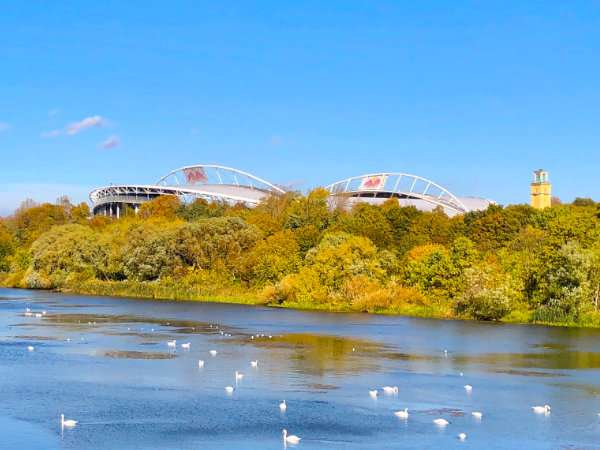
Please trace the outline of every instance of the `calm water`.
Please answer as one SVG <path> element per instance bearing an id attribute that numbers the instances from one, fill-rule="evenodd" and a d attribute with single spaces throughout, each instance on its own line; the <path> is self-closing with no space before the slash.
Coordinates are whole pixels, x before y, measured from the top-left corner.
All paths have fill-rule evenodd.
<path id="1" fill-rule="evenodd" d="M 0 289 L 0 449 L 282 449 L 281 428 L 303 437 L 296 449 L 489 448 L 600 448 L 600 331 L 304 312 L 217 304 L 159 302 L 60 295 L 51 293 Z M 399 385 L 399 394 L 371 399 L 367 391 L 387 385 Z M 80 421 L 77 427 L 60 432 L 59 413 Z M 225 394 L 224 386 L 235 385 L 235 369 L 245 373 L 232 396 Z M 550 415 L 533 415 L 531 405 L 551 404 Z M 441 416 L 451 422 L 445 429 L 438 429 L 431 421 Z M 398 419 L 392 412 L 408 407 L 408 421 Z M 24 315 L 26 309 L 48 312 L 41 318 Z M 286 398 L 289 410 L 282 415 L 277 404 Z M 470 412 L 483 411 L 483 419 L 477 422 Z M 176 351 L 166 345 L 170 339 L 178 339 Z M 461 431 L 469 435 L 463 443 L 456 438 Z M 182 342 L 191 342 L 191 350 L 180 349 Z M 250 360 L 259 360 L 258 369 L 250 368 Z M 474 387 L 469 395 L 463 387 L 466 383 Z M 204 369 L 198 368 L 198 359 L 206 360 Z M 216 357 L 209 356 L 211 348 L 219 351 Z"/>

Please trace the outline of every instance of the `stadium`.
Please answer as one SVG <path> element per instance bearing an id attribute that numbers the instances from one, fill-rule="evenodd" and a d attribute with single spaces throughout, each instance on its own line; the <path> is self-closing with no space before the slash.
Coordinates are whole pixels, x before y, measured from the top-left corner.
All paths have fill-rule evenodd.
<path id="1" fill-rule="evenodd" d="M 179 168 L 172 171 L 153 184 L 111 185 L 93 190 L 90 194 L 94 215 L 103 215 L 119 218 L 128 208 L 137 213 L 141 204 L 162 196 L 170 195 L 180 197 L 185 203 L 200 198 L 210 201 L 244 204 L 249 207 L 255 206 L 268 196 L 285 194 L 285 190 L 278 186 L 254 175 L 234 168 L 212 164 L 201 164 Z M 330 206 L 351 207 L 357 203 L 381 204 L 390 198 L 395 198 L 403 206 L 413 206 L 422 211 L 430 211 L 440 207 L 449 216 L 486 209 L 493 201 L 475 197 L 459 197 L 432 181 L 418 176 L 402 173 L 377 173 L 357 176 L 338 181 L 325 187 L 330 194 Z"/>
<path id="2" fill-rule="evenodd" d="M 496 202 L 478 197 L 458 197 L 443 187 L 430 180 L 419 176 L 403 173 L 377 173 L 357 176 L 338 181 L 326 187 L 334 204 L 340 204 L 350 207 L 359 202 L 363 202 L 376 205 L 381 204 L 390 198 L 396 198 L 401 206 L 413 206 L 422 211 L 431 211 L 437 208 L 441 208 L 450 217 L 472 211 L 483 210 Z"/>

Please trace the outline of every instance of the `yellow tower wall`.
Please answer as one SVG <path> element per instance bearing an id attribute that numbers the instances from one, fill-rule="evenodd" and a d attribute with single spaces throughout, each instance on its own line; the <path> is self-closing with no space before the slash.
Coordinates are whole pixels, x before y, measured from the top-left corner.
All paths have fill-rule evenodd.
<path id="1" fill-rule="evenodd" d="M 531 183 L 531 205 L 533 208 L 540 209 L 546 208 L 551 206 L 552 196 L 552 187 L 550 183 Z"/>

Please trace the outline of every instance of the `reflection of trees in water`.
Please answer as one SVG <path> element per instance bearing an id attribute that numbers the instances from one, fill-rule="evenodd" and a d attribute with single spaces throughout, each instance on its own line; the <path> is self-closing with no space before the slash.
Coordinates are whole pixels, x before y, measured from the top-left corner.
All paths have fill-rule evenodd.
<path id="1" fill-rule="evenodd" d="M 379 366 L 375 359 L 371 358 L 366 359 L 361 356 L 378 354 L 382 349 L 381 345 L 365 340 L 346 338 L 337 336 L 306 334 L 288 334 L 281 336 L 275 336 L 271 339 L 256 339 L 251 342 L 259 348 L 267 348 L 281 351 L 272 351 L 269 356 L 279 359 L 283 366 L 291 364 L 293 372 L 316 376 L 322 376 L 328 374 L 341 374 L 358 373 L 371 370 L 377 370 Z"/>
<path id="2" fill-rule="evenodd" d="M 501 366 L 511 368 L 534 368 L 560 370 L 579 369 L 600 369 L 600 353 L 594 352 L 570 351 L 560 351 L 554 351 L 535 353 L 490 353 L 478 355 L 467 355 L 455 357 L 455 362 L 459 364 L 480 364 L 490 366 Z"/>
<path id="3" fill-rule="evenodd" d="M 248 342 L 244 341 L 269 352 L 269 357 L 273 362 L 278 362 L 282 370 L 313 376 L 358 374 L 368 372 L 377 372 L 382 370 L 386 363 L 403 361 L 409 363 L 431 363 L 441 358 L 422 354 L 411 354 L 395 351 L 393 347 L 365 339 L 358 339 L 347 337 L 302 333 L 275 336 L 271 339 L 266 338 L 257 338 Z"/>

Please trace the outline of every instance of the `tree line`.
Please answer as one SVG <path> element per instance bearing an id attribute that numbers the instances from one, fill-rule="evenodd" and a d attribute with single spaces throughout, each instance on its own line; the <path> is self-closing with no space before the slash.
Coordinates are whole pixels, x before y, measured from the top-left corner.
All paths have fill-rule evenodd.
<path id="1" fill-rule="evenodd" d="M 90 293 L 143 296 L 180 299 L 219 299 L 313 309 L 405 314 L 427 317 L 461 318 L 600 326 L 600 206 L 587 198 L 538 211 L 526 205 L 492 206 L 485 210 L 448 218 L 440 208 L 428 213 L 400 205 L 393 198 L 379 206 L 359 203 L 350 208 L 331 204 L 327 192 L 319 188 L 305 195 L 294 193 L 270 197 L 254 208 L 200 200 L 185 205 L 175 197 L 161 197 L 142 205 L 137 215 L 128 209 L 120 219 L 99 216 L 91 218 L 88 204 L 73 205 L 65 199 L 55 204 L 26 203 L 11 216 L 0 220 L 0 284 L 7 286 L 52 289 Z"/>

